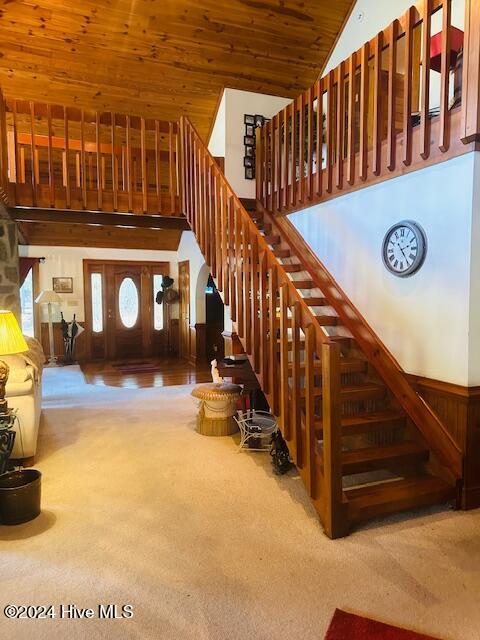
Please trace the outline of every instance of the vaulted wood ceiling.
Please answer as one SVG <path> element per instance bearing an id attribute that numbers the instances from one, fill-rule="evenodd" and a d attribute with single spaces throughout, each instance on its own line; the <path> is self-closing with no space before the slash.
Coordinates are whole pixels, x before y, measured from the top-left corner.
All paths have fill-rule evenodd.
<path id="1" fill-rule="evenodd" d="M 221 89 L 225 86 L 283 96 L 295 96 L 314 82 L 352 5 L 351 0 L 4 0 L 0 6 L 0 85 L 8 96 L 84 106 L 90 108 L 176 119 L 184 112 L 190 116 L 202 136 L 207 136 Z"/>

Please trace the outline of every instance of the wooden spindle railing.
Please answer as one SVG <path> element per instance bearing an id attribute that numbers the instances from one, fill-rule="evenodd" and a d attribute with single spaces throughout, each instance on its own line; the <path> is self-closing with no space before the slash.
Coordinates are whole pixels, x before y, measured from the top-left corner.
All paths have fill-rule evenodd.
<path id="1" fill-rule="evenodd" d="M 413 6 L 404 14 L 301 95 L 263 126 L 257 141 L 257 198 L 267 210 L 278 215 L 301 209 L 350 191 L 472 151 L 480 136 L 480 4 L 474 0 L 465 0 L 466 30 L 463 51 L 459 61 L 454 69 L 451 64 L 452 0 L 423 0 L 417 8 Z M 430 57 L 432 37 L 441 38 L 441 68 L 439 73 L 432 70 Z M 439 33 L 432 33 L 433 16 L 442 26 Z M 454 74 L 456 87 L 454 91 L 452 80 Z"/>
<path id="2" fill-rule="evenodd" d="M 142 214 L 181 215 L 179 174 L 178 129 L 177 123 L 113 113 L 88 112 L 77 108 L 1 98 L 1 110 L 2 144 L 6 150 L 7 165 L 1 165 L 4 190 L 11 206 L 19 206 L 62 209 L 81 209 Z"/>
<path id="3" fill-rule="evenodd" d="M 229 305 L 234 326 L 271 407 L 278 419 L 290 450 L 327 530 L 337 536 L 346 533 L 347 520 L 343 499 L 339 419 L 341 406 L 340 395 L 340 352 L 336 343 L 330 339 L 315 320 L 310 309 L 262 236 L 188 119 L 183 117 L 180 122 L 180 139 L 182 198 L 184 211 L 225 303 Z M 282 127 L 283 117 L 271 122 L 272 146 L 263 150 L 273 158 L 277 178 L 285 173 L 278 167 L 282 157 L 278 153 L 278 140 L 288 136 L 288 130 Z M 315 434 L 315 419 L 323 414 L 327 419 L 323 453 L 318 451 Z M 323 360 L 323 375 L 319 375 L 314 363 Z M 314 117 L 305 116 L 307 128 Z M 321 400 L 328 397 L 327 410 Z M 301 367 L 301 362 L 306 362 L 305 371 Z"/>

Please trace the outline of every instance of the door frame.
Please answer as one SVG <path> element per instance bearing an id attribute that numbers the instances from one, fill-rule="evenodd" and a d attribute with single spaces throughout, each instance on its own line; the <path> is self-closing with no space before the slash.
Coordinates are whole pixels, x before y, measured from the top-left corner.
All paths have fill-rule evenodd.
<path id="1" fill-rule="evenodd" d="M 188 270 L 188 280 L 189 284 L 188 289 L 188 318 L 186 319 L 186 324 L 185 328 L 187 343 L 186 345 L 187 353 L 182 353 L 182 324 L 185 320 L 180 313 L 182 312 L 181 297 L 179 300 L 179 357 L 182 358 L 190 359 L 191 351 L 190 319 L 191 317 L 191 301 L 190 290 L 191 286 L 190 275 L 190 260 L 185 260 L 183 261 L 179 261 L 178 265 L 179 281 L 179 291 L 180 297 L 184 292 L 184 287 L 180 287 L 180 274 L 181 268 L 186 266 Z"/>
<path id="2" fill-rule="evenodd" d="M 84 306 L 85 313 L 84 318 L 85 339 L 86 351 L 85 355 L 87 360 L 92 360 L 92 343 L 93 333 L 91 325 L 92 312 L 91 285 L 90 275 L 92 272 L 92 268 L 98 267 L 94 272 L 101 273 L 103 286 L 105 285 L 105 267 L 109 265 L 122 267 L 137 266 L 150 269 L 150 276 L 154 275 L 154 272 L 159 271 L 163 275 L 170 275 L 170 262 L 121 260 L 83 259 Z M 108 337 L 105 329 L 107 326 L 107 305 L 105 304 L 104 289 L 102 286 L 103 305 L 102 306 L 104 330 L 99 334 L 95 334 L 95 336 L 103 335 L 103 346 L 104 360 L 108 360 Z M 147 329 L 150 337 L 153 330 L 153 300 L 149 300 L 147 307 L 151 326 L 144 328 L 144 335 Z M 164 324 L 163 329 L 158 333 L 164 333 L 168 336 L 169 329 L 168 322 L 169 315 L 164 304 L 163 310 L 164 312 Z M 143 285 L 139 293 L 140 301 L 142 305 Z M 143 347 L 145 350 L 145 334 L 142 339 Z M 142 354 L 142 357 L 147 357 L 148 354 Z"/>

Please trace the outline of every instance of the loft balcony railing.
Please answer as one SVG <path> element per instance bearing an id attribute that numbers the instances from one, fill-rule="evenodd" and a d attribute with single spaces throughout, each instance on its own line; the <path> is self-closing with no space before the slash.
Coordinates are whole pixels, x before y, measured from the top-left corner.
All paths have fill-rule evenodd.
<path id="1" fill-rule="evenodd" d="M 476 0 L 425 0 L 420 9 L 413 7 L 316 83 L 257 131 L 256 156 L 257 198 L 271 212 L 282 214 L 305 208 L 347 192 L 472 151 L 480 138 L 479 80 L 480 76 L 480 2 Z"/>
<path id="2" fill-rule="evenodd" d="M 137 116 L 86 111 L 78 108 L 5 98 L 0 97 L 0 133 L 1 137 L 0 178 L 3 198 L 12 207 L 30 207 L 66 210 L 87 210 L 175 216 L 181 215 L 180 201 L 178 124 Z"/>

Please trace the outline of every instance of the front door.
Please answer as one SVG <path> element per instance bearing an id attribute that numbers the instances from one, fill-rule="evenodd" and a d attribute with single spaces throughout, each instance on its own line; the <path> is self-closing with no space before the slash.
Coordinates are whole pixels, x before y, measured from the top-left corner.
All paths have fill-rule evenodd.
<path id="1" fill-rule="evenodd" d="M 107 357 L 112 359 L 133 358 L 139 355 L 146 355 L 143 342 L 144 326 L 148 321 L 147 316 L 149 312 L 150 304 L 149 296 L 147 292 L 142 296 L 142 266 L 134 265 L 108 265 L 106 270 L 107 294 L 107 320 L 106 324 L 107 338 Z"/>
<path id="2" fill-rule="evenodd" d="M 168 346 L 168 327 L 166 322 L 168 315 L 165 311 L 165 303 L 159 306 L 156 302 L 157 293 L 161 290 L 162 277 L 169 274 L 169 264 L 86 260 L 84 264 L 86 328 L 89 357 L 93 359 L 103 358 L 113 360 L 148 357 L 165 353 Z"/>

